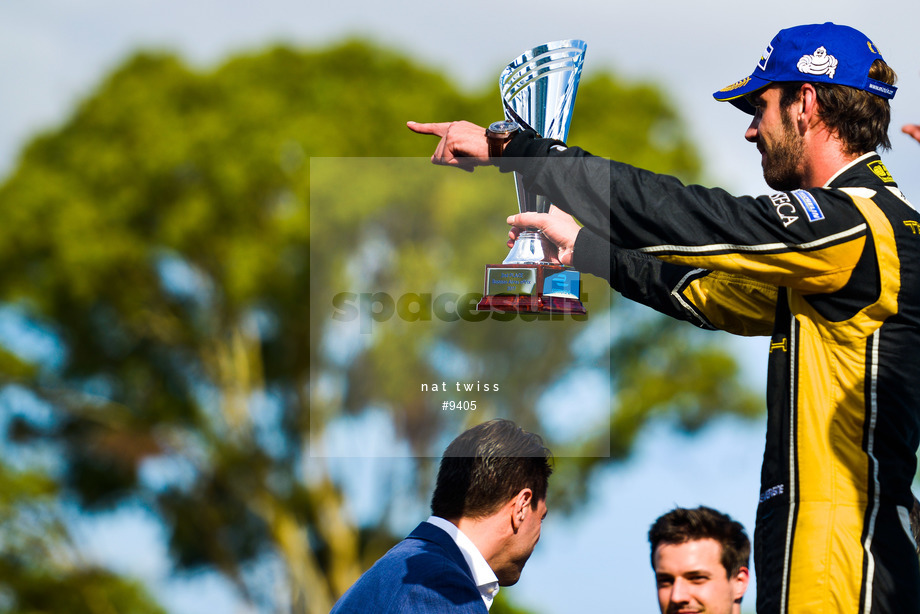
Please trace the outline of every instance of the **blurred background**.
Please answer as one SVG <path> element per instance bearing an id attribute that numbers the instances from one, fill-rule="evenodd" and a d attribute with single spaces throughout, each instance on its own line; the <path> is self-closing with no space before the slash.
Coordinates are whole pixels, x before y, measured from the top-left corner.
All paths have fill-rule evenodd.
<path id="1" fill-rule="evenodd" d="M 543 435 L 557 459 L 543 536 L 518 585 L 502 590 L 492 613 L 656 612 L 657 605 L 645 534 L 651 521 L 674 506 L 716 506 L 753 529 L 762 450 L 766 341 L 703 332 L 619 299 L 601 281 L 585 276 L 589 318 L 550 321 L 449 316 L 436 306 L 481 290 L 483 266 L 504 258 L 505 217 L 516 209 L 511 178 L 482 170 L 472 176 L 428 164 L 436 140 L 409 133 L 404 122 L 466 119 L 484 124 L 501 117 L 497 75 L 518 54 L 550 39 L 581 38 L 589 45 L 568 141 L 596 153 L 737 193 L 765 193 L 756 148 L 742 139 L 749 117 L 711 99 L 712 92 L 749 74 L 774 33 L 790 25 L 828 21 L 853 25 L 871 37 L 900 76 L 886 163 L 908 197 L 920 198 L 920 146 L 899 132 L 901 124 L 920 122 L 920 63 L 914 41 L 915 6 L 900 0 L 871 11 L 857 2 L 805 5 L 782 0 L 757 10 L 731 2 L 551 3 L 296 2 L 59 0 L 0 4 L 0 256 L 0 550 L 0 612 L 321 613 L 377 558 L 425 517 L 439 454 L 452 437 L 472 424 L 501 415 Z M 476 402 L 476 410 L 444 410 L 444 402 Z M 756 581 L 744 602 L 753 613 Z"/>

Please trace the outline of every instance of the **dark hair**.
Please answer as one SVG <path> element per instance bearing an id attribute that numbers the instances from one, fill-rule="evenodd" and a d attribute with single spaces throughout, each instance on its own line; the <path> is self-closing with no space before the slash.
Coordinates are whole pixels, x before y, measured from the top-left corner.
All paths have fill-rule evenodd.
<path id="1" fill-rule="evenodd" d="M 890 120 L 890 105 L 887 99 L 853 87 L 816 82 L 812 84 L 815 88 L 819 105 L 818 114 L 825 124 L 842 142 L 848 154 L 861 154 L 876 150 L 880 147 L 886 150 L 892 147 L 887 133 Z M 869 77 L 893 86 L 898 78 L 895 73 L 883 60 L 875 60 L 870 68 Z M 783 82 L 780 105 L 784 109 L 797 100 L 799 91 L 804 82 Z"/>
<path id="2" fill-rule="evenodd" d="M 432 514 L 447 519 L 456 519 L 462 517 L 481 518 L 492 514 L 526 487 L 533 491 L 532 508 L 536 508 L 538 502 L 546 497 L 548 478 L 552 472 L 550 451 L 543 445 L 542 437 L 525 431 L 509 420 L 493 420 L 468 429 L 452 441 L 443 454 L 431 503 Z"/>
<path id="3" fill-rule="evenodd" d="M 660 544 L 677 544 L 704 539 L 713 539 L 721 545 L 721 562 L 729 578 L 737 574 L 742 567 L 748 567 L 751 548 L 750 542 L 742 524 L 734 520 L 727 515 L 707 507 L 701 506 L 694 509 L 676 508 L 658 518 L 651 526 L 648 536 L 651 547 L 652 565 L 654 569 L 654 553 Z"/>

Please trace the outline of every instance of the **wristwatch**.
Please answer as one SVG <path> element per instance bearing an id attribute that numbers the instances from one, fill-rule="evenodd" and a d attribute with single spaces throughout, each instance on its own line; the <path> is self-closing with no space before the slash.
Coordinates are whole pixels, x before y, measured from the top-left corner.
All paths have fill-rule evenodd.
<path id="1" fill-rule="evenodd" d="M 485 134 L 488 141 L 488 151 L 490 159 L 495 160 L 501 157 L 505 143 L 521 130 L 521 126 L 516 122 L 512 120 L 502 120 L 493 123 L 487 128 Z"/>

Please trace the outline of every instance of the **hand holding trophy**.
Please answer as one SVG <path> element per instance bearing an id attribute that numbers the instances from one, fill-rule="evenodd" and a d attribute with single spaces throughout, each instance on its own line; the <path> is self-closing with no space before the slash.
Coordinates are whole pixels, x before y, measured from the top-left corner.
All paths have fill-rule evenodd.
<path id="1" fill-rule="evenodd" d="M 524 53 L 504 69 L 499 80 L 505 120 L 493 123 L 487 130 L 491 157 L 495 156 L 502 143 L 523 127 L 531 129 L 542 137 L 566 141 L 587 44 L 579 40 L 561 40 L 540 45 Z M 554 251 L 540 231 L 527 230 L 521 232 L 508 255 L 500 265 L 486 265 L 485 294 L 477 309 L 483 311 L 586 314 L 586 310 L 580 299 L 580 274 L 573 269 L 551 261 L 549 255 Z M 519 173 L 514 173 L 520 212 L 548 213 L 551 203 L 543 196 L 528 192 Z"/>

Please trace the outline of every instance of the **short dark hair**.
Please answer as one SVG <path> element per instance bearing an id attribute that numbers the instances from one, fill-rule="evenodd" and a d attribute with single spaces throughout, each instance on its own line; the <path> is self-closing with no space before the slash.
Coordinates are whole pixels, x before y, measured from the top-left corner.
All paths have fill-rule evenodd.
<path id="1" fill-rule="evenodd" d="M 545 499 L 549 477 L 552 472 L 550 451 L 545 447 L 540 436 L 525 431 L 509 420 L 493 420 L 470 428 L 452 441 L 443 454 L 431 503 L 432 514 L 447 519 L 457 519 L 461 517 L 480 518 L 491 515 L 526 487 L 533 491 L 532 508 L 536 508 L 538 502 Z"/>
<path id="2" fill-rule="evenodd" d="M 819 105 L 818 114 L 832 133 L 836 134 L 843 144 L 848 154 L 860 154 L 875 151 L 880 147 L 886 150 L 890 149 L 891 145 L 888 135 L 888 129 L 890 121 L 890 105 L 889 100 L 857 88 L 820 82 L 811 83 L 815 88 Z M 876 59 L 870 68 L 869 77 L 893 86 L 897 79 L 896 73 L 884 61 Z M 780 103 L 784 109 L 797 100 L 799 91 L 804 82 L 781 82 L 782 91 Z"/>
<path id="3" fill-rule="evenodd" d="M 742 524 L 734 520 L 729 516 L 711 508 L 701 506 L 694 509 L 676 508 L 658 518 L 652 525 L 649 531 L 648 538 L 651 545 L 651 560 L 654 569 L 654 557 L 657 547 L 662 544 L 677 544 L 704 539 L 713 539 L 721 545 L 721 562 L 729 578 L 737 574 L 742 567 L 748 567 L 751 548 L 749 539 Z"/>

